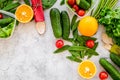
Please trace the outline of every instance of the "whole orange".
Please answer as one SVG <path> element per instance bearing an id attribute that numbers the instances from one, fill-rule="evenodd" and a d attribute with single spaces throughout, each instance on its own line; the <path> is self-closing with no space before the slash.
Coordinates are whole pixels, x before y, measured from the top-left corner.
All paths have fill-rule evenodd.
<path id="1" fill-rule="evenodd" d="M 79 21 L 78 30 L 82 35 L 87 36 L 92 36 L 97 32 L 98 28 L 98 24 L 97 20 L 93 17 L 89 16 L 85 16 L 87 17 L 82 18 L 80 22 Z"/>

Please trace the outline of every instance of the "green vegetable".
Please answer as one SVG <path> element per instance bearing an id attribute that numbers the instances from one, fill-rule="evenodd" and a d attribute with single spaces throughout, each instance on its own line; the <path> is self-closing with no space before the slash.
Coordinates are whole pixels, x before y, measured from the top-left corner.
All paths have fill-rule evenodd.
<path id="1" fill-rule="evenodd" d="M 78 62 L 82 62 L 82 60 L 73 56 L 67 56 L 66 58 L 72 61 Z"/>
<path id="2" fill-rule="evenodd" d="M 105 4 L 105 1 L 104 3 L 105 0 L 100 0 L 98 5 L 93 14 L 92 15 L 93 17 L 98 18 L 100 13 L 102 9 Z"/>
<path id="3" fill-rule="evenodd" d="M 76 24 L 75 22 L 72 28 L 72 31 L 76 30 L 80 21 L 81 20 L 77 21 Z"/>
<path id="4" fill-rule="evenodd" d="M 102 10 L 107 8 L 111 9 L 115 6 L 118 1 L 119 0 L 100 0 L 98 5 L 96 9 L 94 10 L 93 11 L 92 16 L 98 19 L 100 18 L 100 14 Z"/>
<path id="5" fill-rule="evenodd" d="M 6 34 L 2 29 L 1 27 L 0 30 L 0 38 L 5 38 L 7 35 Z"/>
<path id="6" fill-rule="evenodd" d="M 118 55 L 120 55 L 120 47 L 117 45 L 112 45 L 110 52 L 114 53 Z"/>
<path id="7" fill-rule="evenodd" d="M 71 46 L 68 45 L 63 46 L 62 48 L 58 49 L 55 51 L 54 52 L 55 54 L 58 53 L 62 52 L 66 50 L 69 50 L 67 49 Z"/>
<path id="8" fill-rule="evenodd" d="M 13 18 L 10 17 L 6 18 L 0 19 L 0 26 L 7 24 L 13 21 Z"/>
<path id="9" fill-rule="evenodd" d="M 119 15 L 120 11 L 120 8 L 118 8 L 114 10 L 106 8 L 105 10 L 104 8 L 100 14 L 100 16 L 99 23 L 103 25 L 104 25 L 105 29 L 106 27 L 106 32 L 108 36 L 113 38 L 115 44 L 119 45 L 120 47 L 120 39 L 119 41 L 120 37 L 120 13 Z"/>
<path id="10" fill-rule="evenodd" d="M 119 67 L 120 67 L 120 56 L 116 55 L 115 53 L 111 53 L 110 55 L 110 59 Z"/>
<path id="11" fill-rule="evenodd" d="M 62 35 L 62 27 L 61 22 L 60 11 L 56 8 L 52 8 L 54 9 L 51 9 L 50 13 L 50 17 L 53 31 L 54 35 L 56 38 L 60 38 Z"/>
<path id="12" fill-rule="evenodd" d="M 61 14 L 62 29 L 63 33 L 62 34 L 63 39 L 68 39 L 70 34 L 70 20 L 67 12 L 66 11 L 62 11 Z"/>
<path id="13" fill-rule="evenodd" d="M 47 9 L 53 6 L 57 0 L 42 0 L 42 4 L 44 9 Z"/>
<path id="14" fill-rule="evenodd" d="M 82 46 L 72 46 L 67 49 L 69 50 L 76 51 L 80 51 L 87 50 L 89 48 Z"/>
<path id="15" fill-rule="evenodd" d="M 8 4 L 7 6 L 2 9 L 3 10 L 8 11 L 19 6 L 21 4 L 19 2 L 15 2 L 15 3 Z"/>
<path id="16" fill-rule="evenodd" d="M 76 0 L 76 2 L 79 7 L 84 9 L 87 10 L 91 7 L 90 3 L 85 0 Z"/>
<path id="17" fill-rule="evenodd" d="M 24 0 L 25 4 L 29 5 L 30 7 L 30 3 L 29 0 Z"/>
<path id="18" fill-rule="evenodd" d="M 61 0 L 60 5 L 64 5 L 65 4 L 65 0 Z"/>
<path id="19" fill-rule="evenodd" d="M 104 58 L 101 58 L 99 61 L 99 62 L 103 67 L 109 74 L 113 79 L 114 80 L 120 80 L 120 72 L 110 63 Z"/>
<path id="20" fill-rule="evenodd" d="M 77 19 L 77 15 L 74 15 L 72 19 L 71 26 L 71 30 L 73 26 Z"/>

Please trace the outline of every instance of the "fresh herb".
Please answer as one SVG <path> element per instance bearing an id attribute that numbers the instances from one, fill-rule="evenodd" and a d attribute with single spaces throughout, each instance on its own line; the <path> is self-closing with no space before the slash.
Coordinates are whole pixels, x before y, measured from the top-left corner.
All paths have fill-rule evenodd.
<path id="1" fill-rule="evenodd" d="M 107 35 L 113 39 L 115 44 L 119 45 L 120 47 L 120 8 L 117 8 L 114 10 L 107 8 L 105 10 L 104 8 L 100 14 L 100 16 L 99 23 L 103 25 L 104 25 L 104 26 L 106 30 Z"/>
<path id="2" fill-rule="evenodd" d="M 92 15 L 94 17 L 97 19 L 99 19 L 101 11 L 104 9 L 108 8 L 111 9 L 117 4 L 118 0 L 99 0 L 99 2 L 97 8 L 93 10 Z"/>

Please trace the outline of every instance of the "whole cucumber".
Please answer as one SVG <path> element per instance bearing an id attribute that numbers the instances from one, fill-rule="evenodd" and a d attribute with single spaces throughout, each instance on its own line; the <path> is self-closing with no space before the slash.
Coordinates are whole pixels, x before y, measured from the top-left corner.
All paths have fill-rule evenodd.
<path id="1" fill-rule="evenodd" d="M 110 63 L 104 58 L 101 58 L 99 61 L 99 62 L 103 67 L 109 74 L 112 78 L 114 80 L 120 80 L 120 72 Z"/>
<path id="2" fill-rule="evenodd" d="M 120 66 L 120 56 L 114 53 L 110 53 L 110 58 L 119 68 Z"/>
<path id="3" fill-rule="evenodd" d="M 70 19 L 67 12 L 66 11 L 62 11 L 61 14 L 61 20 L 63 33 L 62 35 L 63 39 L 68 39 L 70 34 Z"/>
<path id="4" fill-rule="evenodd" d="M 58 38 L 62 37 L 62 29 L 61 22 L 60 11 L 56 8 L 54 8 L 50 10 L 50 15 L 51 23 L 53 31 L 55 37 Z"/>
<path id="5" fill-rule="evenodd" d="M 76 0 L 76 2 L 79 7 L 84 9 L 87 10 L 91 7 L 91 4 L 85 0 Z"/>

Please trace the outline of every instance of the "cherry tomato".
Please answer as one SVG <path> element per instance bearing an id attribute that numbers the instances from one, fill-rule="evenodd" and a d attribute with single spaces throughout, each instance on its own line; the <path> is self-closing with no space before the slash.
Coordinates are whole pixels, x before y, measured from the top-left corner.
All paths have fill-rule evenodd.
<path id="1" fill-rule="evenodd" d="M 108 77 L 108 76 L 107 72 L 103 71 L 101 73 L 100 71 L 99 78 L 102 80 L 109 78 Z"/>
<path id="2" fill-rule="evenodd" d="M 68 0 L 68 4 L 71 6 L 73 6 L 75 4 L 76 0 Z"/>
<path id="3" fill-rule="evenodd" d="M 56 42 L 56 46 L 57 48 L 61 48 L 65 45 L 64 44 L 63 40 L 57 40 Z"/>
<path id="4" fill-rule="evenodd" d="M 87 40 L 86 42 L 86 46 L 89 48 L 93 48 L 95 44 L 94 40 Z"/>
<path id="5" fill-rule="evenodd" d="M 73 6 L 73 10 L 74 8 L 76 12 L 77 10 L 78 12 L 79 8 L 76 4 L 74 5 Z"/>
<path id="6" fill-rule="evenodd" d="M 85 14 L 85 10 L 81 9 L 76 13 L 80 16 L 84 16 Z"/>
<path id="7" fill-rule="evenodd" d="M 3 18 L 3 14 L 0 13 L 0 19 L 2 19 Z"/>

